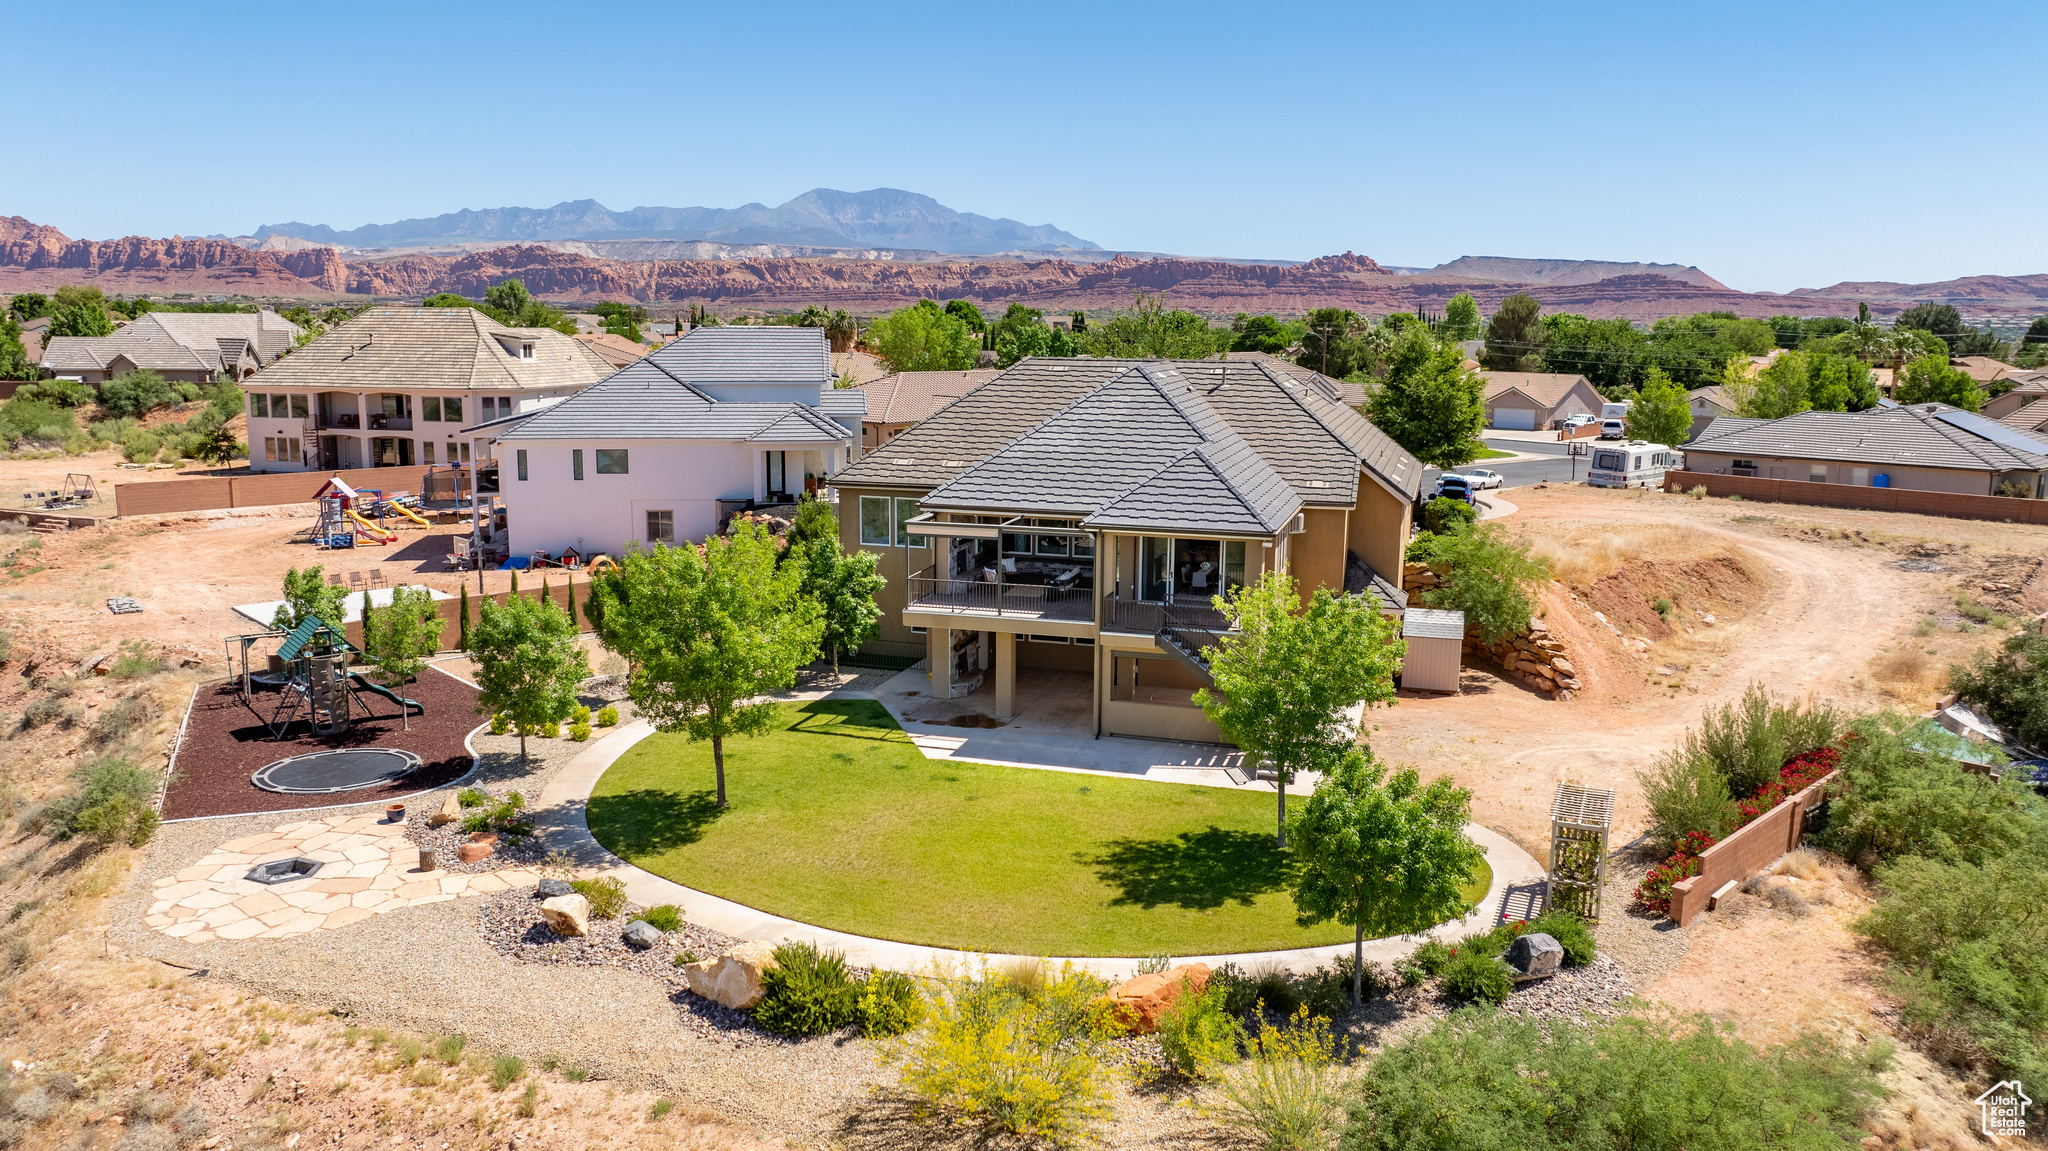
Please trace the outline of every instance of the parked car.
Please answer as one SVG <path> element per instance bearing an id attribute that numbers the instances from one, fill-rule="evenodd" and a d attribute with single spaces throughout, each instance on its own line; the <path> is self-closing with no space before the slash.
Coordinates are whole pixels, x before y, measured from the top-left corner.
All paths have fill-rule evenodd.
<path id="1" fill-rule="evenodd" d="M 1433 498 L 1449 498 L 1469 503 L 1473 502 L 1472 487 L 1466 476 L 1454 473 L 1445 473 L 1439 477 Z"/>
<path id="2" fill-rule="evenodd" d="M 1469 486 L 1475 490 L 1498 489 L 1504 485 L 1504 476 L 1497 472 L 1483 469 L 1472 469 L 1461 474 L 1469 481 Z"/>
<path id="3" fill-rule="evenodd" d="M 1581 413 L 1567 417 L 1563 423 L 1564 430 L 1571 431 L 1596 422 L 1597 418 L 1590 414 Z"/>

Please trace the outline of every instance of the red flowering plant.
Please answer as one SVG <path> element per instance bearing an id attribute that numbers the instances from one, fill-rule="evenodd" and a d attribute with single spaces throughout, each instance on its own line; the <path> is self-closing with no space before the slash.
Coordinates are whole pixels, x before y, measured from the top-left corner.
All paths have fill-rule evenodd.
<path id="1" fill-rule="evenodd" d="M 1672 855 L 1663 863 L 1651 869 L 1634 892 L 1632 903 L 1638 908 L 1661 915 L 1669 915 L 1672 886 L 1677 882 L 1701 874 L 1699 855 L 1718 841 L 1705 832 L 1693 831 L 1681 837 Z"/>
<path id="2" fill-rule="evenodd" d="M 1806 789 L 1836 769 L 1840 754 L 1835 747 L 1822 747 L 1795 757 L 1781 767 L 1779 779 L 1764 786 L 1753 795 L 1736 803 L 1738 815 L 1729 831 L 1746 825 L 1773 809 L 1788 797 Z M 1671 888 L 1677 882 L 1702 873 L 1698 856 L 1718 840 L 1702 831 L 1692 831 L 1681 838 L 1674 853 L 1662 864 L 1650 870 L 1634 894 L 1632 903 L 1639 908 L 1659 914 L 1669 914 Z"/>

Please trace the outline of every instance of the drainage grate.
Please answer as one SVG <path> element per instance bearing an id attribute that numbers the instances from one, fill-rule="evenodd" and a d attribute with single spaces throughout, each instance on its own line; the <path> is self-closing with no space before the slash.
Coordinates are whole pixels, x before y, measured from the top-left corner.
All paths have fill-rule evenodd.
<path id="1" fill-rule="evenodd" d="M 265 884 L 278 884 L 311 877 L 323 867 L 323 862 L 301 857 L 262 863 L 246 873 L 245 878 L 250 881 Z"/>

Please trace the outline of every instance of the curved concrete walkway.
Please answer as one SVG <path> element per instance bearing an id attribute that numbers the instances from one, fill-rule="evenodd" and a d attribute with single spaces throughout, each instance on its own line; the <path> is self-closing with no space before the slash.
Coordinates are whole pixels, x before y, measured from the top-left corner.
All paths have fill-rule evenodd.
<path id="1" fill-rule="evenodd" d="M 803 941 L 844 953 L 851 965 L 910 972 L 928 968 L 931 964 L 968 965 L 980 954 L 865 937 L 797 922 L 684 886 L 633 865 L 607 851 L 592 835 L 586 821 L 587 800 L 599 779 L 624 752 L 654 731 L 645 720 L 630 723 L 570 761 L 546 785 L 533 809 L 537 831 L 545 847 L 567 853 L 580 869 L 620 877 L 631 900 L 643 906 L 675 904 L 688 921 L 739 938 L 772 943 Z M 1434 927 L 1428 934 L 1448 941 L 1495 925 L 1502 917 L 1529 918 L 1540 904 L 1543 869 L 1535 859 L 1498 833 L 1476 824 L 1467 824 L 1467 831 L 1482 848 L 1493 873 L 1492 887 L 1472 915 Z M 1352 952 L 1351 943 L 1300 949 L 1223 955 L 1175 956 L 1175 960 L 1308 971 Z M 1423 934 L 1367 941 L 1366 958 L 1387 964 L 1404 957 L 1422 942 Z M 1142 957 L 1074 957 L 1074 965 L 1111 979 L 1130 976 Z"/>

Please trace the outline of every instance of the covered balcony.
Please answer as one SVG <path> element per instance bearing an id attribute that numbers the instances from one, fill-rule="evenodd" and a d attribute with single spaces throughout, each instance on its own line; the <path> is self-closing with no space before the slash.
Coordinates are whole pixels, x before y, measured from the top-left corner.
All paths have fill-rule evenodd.
<path id="1" fill-rule="evenodd" d="M 987 522 L 941 521 L 927 514 L 907 520 L 906 529 L 939 537 L 940 562 L 910 578 L 906 611 L 1084 623 L 1095 622 L 1095 536 L 1067 520 L 983 517 Z"/>

